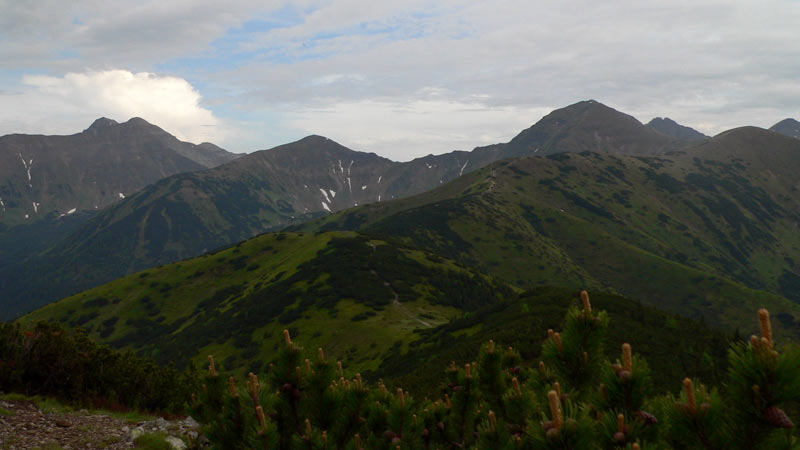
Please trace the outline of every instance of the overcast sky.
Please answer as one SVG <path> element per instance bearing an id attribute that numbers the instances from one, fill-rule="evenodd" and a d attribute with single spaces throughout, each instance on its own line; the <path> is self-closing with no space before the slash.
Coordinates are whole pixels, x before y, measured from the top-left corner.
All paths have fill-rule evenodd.
<path id="1" fill-rule="evenodd" d="M 711 135 L 742 124 L 768 127 L 781 119 L 800 115 L 800 0 L 551 1 L 513 0 L 376 1 L 170 0 L 145 1 L 89 0 L 0 0 L 0 133 L 70 134 L 83 130 L 100 115 L 123 121 L 138 115 L 189 142 L 211 141 L 234 152 L 250 152 L 292 141 L 309 134 L 321 134 L 357 150 L 374 152 L 398 160 L 506 141 L 550 111 L 590 97 L 645 121 L 664 115 Z"/>

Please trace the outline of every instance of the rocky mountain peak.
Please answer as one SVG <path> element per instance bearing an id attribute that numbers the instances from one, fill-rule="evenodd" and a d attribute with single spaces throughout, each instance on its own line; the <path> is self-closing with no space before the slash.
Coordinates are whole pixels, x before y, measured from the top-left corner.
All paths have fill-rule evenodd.
<path id="1" fill-rule="evenodd" d="M 110 127 L 119 124 L 116 121 L 105 117 L 101 117 L 97 119 L 88 127 L 86 131 L 95 131 Z"/>

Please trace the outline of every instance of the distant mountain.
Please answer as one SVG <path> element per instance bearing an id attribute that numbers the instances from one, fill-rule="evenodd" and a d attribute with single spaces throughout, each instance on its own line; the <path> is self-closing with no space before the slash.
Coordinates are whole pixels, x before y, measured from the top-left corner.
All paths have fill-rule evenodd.
<path id="1" fill-rule="evenodd" d="M 765 304 L 779 316 L 783 335 L 800 336 L 800 247 L 797 240 L 800 217 L 800 182 L 794 174 L 800 166 L 800 142 L 759 128 L 745 127 L 721 134 L 686 151 L 651 157 L 633 157 L 587 152 L 505 160 L 458 179 L 441 188 L 414 197 L 346 210 L 299 227 L 306 231 L 353 230 L 429 250 L 488 273 L 523 289 L 543 284 L 610 290 L 670 312 L 706 320 L 729 329 L 746 326 L 751 311 Z"/>
<path id="2" fill-rule="evenodd" d="M 768 129 L 769 130 L 791 137 L 800 139 L 800 123 L 796 120 L 791 118 L 787 118 L 777 123 Z"/>
<path id="3" fill-rule="evenodd" d="M 709 137 L 689 127 L 681 125 L 669 118 L 664 118 L 658 117 L 651 120 L 646 126 L 651 128 L 665 135 L 675 139 L 691 141 L 696 140 L 704 140 L 709 139 Z"/>
<path id="4" fill-rule="evenodd" d="M 321 136 L 310 136 L 296 142 L 254 153 L 210 170 L 176 175 L 162 180 L 102 212 L 72 235 L 52 248 L 6 271 L 0 270 L 0 288 L 5 289 L 15 306 L 5 310 L 26 311 L 56 299 L 144 268 L 176 261 L 318 216 L 368 203 L 375 203 L 419 194 L 504 158 L 583 151 L 613 154 L 657 154 L 686 145 L 644 126 L 632 117 L 594 101 L 585 101 L 554 111 L 507 143 L 477 148 L 471 152 L 457 151 L 442 155 L 428 156 L 403 163 L 394 162 L 371 153 L 353 151 Z M 46 281 L 38 280 L 39 273 L 51 274 Z"/>
<path id="5" fill-rule="evenodd" d="M 508 143 L 502 146 L 496 159 L 524 156 L 587 151 L 625 155 L 651 155 L 661 153 L 670 147 L 674 140 L 645 126 L 635 118 L 593 100 L 587 100 L 554 111 L 544 117 L 530 128 L 523 131 Z"/>
<path id="6" fill-rule="evenodd" d="M 67 136 L 52 136 L 13 134 L 0 137 L 0 224 L 13 225 L 30 223 L 52 214 L 56 216 L 72 214 L 82 210 L 97 210 L 121 199 L 162 178 L 178 173 L 206 169 L 239 157 L 208 143 L 196 145 L 180 141 L 163 130 L 137 117 L 121 124 L 106 118 L 99 118 L 83 132 Z"/>

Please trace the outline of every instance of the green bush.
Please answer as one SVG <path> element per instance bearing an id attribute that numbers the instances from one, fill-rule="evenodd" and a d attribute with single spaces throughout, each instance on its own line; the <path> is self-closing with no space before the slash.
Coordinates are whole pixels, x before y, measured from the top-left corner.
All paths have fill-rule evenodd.
<path id="1" fill-rule="evenodd" d="M 133 409 L 157 412 L 183 412 L 189 393 L 199 385 L 198 375 L 189 370 L 182 372 L 170 366 L 162 366 L 147 358 L 142 358 L 131 352 L 119 352 L 96 344 L 89 339 L 85 330 L 66 331 L 55 324 L 41 323 L 26 331 L 17 323 L 0 324 L 0 391 L 37 395 L 54 396 L 66 401 L 106 409 Z"/>
<path id="2" fill-rule="evenodd" d="M 525 364 L 519 352 L 511 348 L 501 349 L 491 341 L 481 349 L 477 359 L 460 367 L 454 363 L 445 371 L 442 395 L 437 399 L 417 399 L 402 389 L 391 393 L 381 381 L 374 388 L 366 385 L 359 374 L 346 378 L 341 363 L 328 360 L 321 349 L 310 359 L 285 331 L 285 344 L 263 381 L 251 373 L 245 387 L 218 373 L 212 360 L 202 388 L 192 398 L 192 414 L 205 424 L 203 429 L 215 448 L 222 449 L 566 449 L 800 449 L 791 417 L 797 417 L 800 398 L 800 346 L 789 345 L 779 351 L 773 342 L 768 312 L 759 311 L 763 337 L 752 337 L 750 343 L 736 343 L 730 348 L 727 381 L 719 387 L 707 387 L 693 379 L 675 380 L 675 393 L 654 395 L 650 370 L 645 360 L 635 354 L 629 344 L 622 345 L 618 360 L 610 361 L 605 355 L 604 343 L 609 320 L 605 312 L 593 311 L 586 292 L 582 294 L 583 308 L 569 308 L 561 332 L 551 331 L 542 346 L 539 364 Z"/>

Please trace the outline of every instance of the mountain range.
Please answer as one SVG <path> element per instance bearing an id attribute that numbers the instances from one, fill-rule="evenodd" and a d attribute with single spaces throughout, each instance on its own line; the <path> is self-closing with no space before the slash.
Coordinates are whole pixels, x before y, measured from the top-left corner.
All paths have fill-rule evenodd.
<path id="1" fill-rule="evenodd" d="M 457 151 L 442 155 L 431 155 L 404 163 L 394 162 L 370 153 L 353 151 L 321 136 L 312 136 L 273 149 L 255 152 L 215 168 L 166 177 L 102 211 L 67 238 L 53 242 L 50 248 L 29 257 L 20 264 L 0 270 L 0 287 L 13 294 L 18 306 L 0 305 L 7 311 L 23 312 L 69 294 L 145 268 L 186 258 L 272 230 L 332 212 L 373 202 L 380 202 L 421 193 L 492 163 L 506 158 L 581 151 L 621 154 L 658 154 L 690 145 L 692 141 L 671 137 L 641 123 L 634 118 L 593 100 L 588 100 L 554 111 L 507 143 L 477 148 L 471 152 Z M 36 274 L 51 273 L 50 279 L 43 283 Z M 75 261 L 72 266 L 61 264 L 66 260 Z"/>
<path id="2" fill-rule="evenodd" d="M 350 150 L 324 137 L 313 136 L 269 150 L 255 152 L 220 167 L 166 177 L 69 229 L 70 236 L 17 264 L 0 269 L 0 287 L 12 298 L 0 307 L 16 315 L 59 298 L 142 269 L 190 257 L 287 226 L 308 230 L 356 230 L 428 249 L 498 277 L 509 284 L 526 289 L 545 284 L 601 288 L 694 317 L 704 315 L 734 328 L 750 303 L 718 311 L 695 299 L 711 295 L 710 304 L 732 294 L 773 302 L 786 313 L 785 321 L 792 330 L 797 318 L 792 301 L 799 301 L 798 250 L 793 235 L 799 221 L 793 168 L 798 166 L 798 141 L 749 126 L 708 138 L 668 119 L 655 119 L 645 126 L 633 118 L 590 99 L 555 111 L 506 143 L 397 163 L 375 155 Z M 688 285 L 666 299 L 670 283 L 630 282 L 631 272 L 645 272 L 633 278 L 645 280 L 656 266 Z M 304 221 L 349 208 L 353 208 L 302 226 Z M 729 289 L 712 289 L 697 280 L 706 279 Z M 615 265 L 605 260 L 615 254 Z"/>
<path id="3" fill-rule="evenodd" d="M 800 183 L 794 174 L 800 163 L 800 140 L 756 127 L 740 127 L 708 138 L 664 118 L 645 124 L 594 101 L 586 101 L 555 111 L 507 143 L 398 163 L 367 153 L 355 152 L 319 135 L 252 154 L 217 167 L 167 177 L 91 216 L 71 215 L 69 237 L 16 265 L 0 269 L 0 290 L 19 295 L 2 310 L 21 313 L 70 293 L 77 293 L 20 318 L 24 324 L 47 319 L 87 328 L 93 337 L 111 345 L 180 364 L 215 354 L 226 368 L 257 372 L 273 358 L 284 327 L 308 345 L 328 348 L 337 358 L 354 357 L 351 368 L 371 375 L 429 386 L 426 375 L 402 367 L 440 367 L 446 361 L 470 357 L 457 352 L 458 344 L 494 337 L 514 341 L 527 334 L 535 341 L 560 318 L 579 288 L 587 288 L 612 305 L 622 329 L 642 338 L 643 348 L 652 339 L 697 361 L 679 370 L 692 374 L 718 375 L 728 337 L 753 334 L 753 311 L 765 306 L 772 312 L 778 340 L 800 338 Z M 671 371 L 670 350 L 654 349 L 659 373 Z M 675 334 L 678 325 L 693 337 Z"/>

